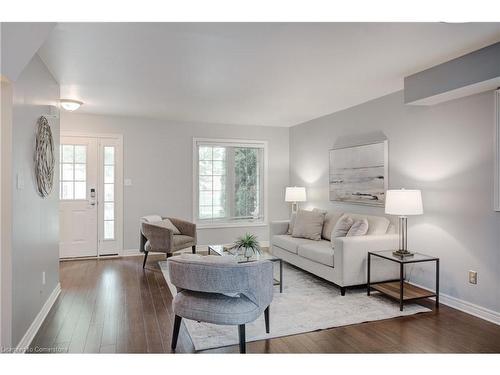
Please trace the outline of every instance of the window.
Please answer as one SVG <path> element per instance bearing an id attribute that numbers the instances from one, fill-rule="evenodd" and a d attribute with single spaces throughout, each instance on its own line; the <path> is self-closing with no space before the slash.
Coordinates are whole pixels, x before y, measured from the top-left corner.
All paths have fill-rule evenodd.
<path id="1" fill-rule="evenodd" d="M 195 140 L 194 144 L 195 166 L 195 218 L 199 223 L 214 224 L 221 223 L 264 222 L 264 165 L 265 143 L 261 142 L 237 142 L 202 140 Z"/>
<path id="2" fill-rule="evenodd" d="M 86 161 L 87 147 L 84 145 L 60 144 L 60 200 L 86 200 Z"/>
<path id="3" fill-rule="evenodd" d="M 104 164 L 104 179 L 103 177 L 104 185 L 104 217 L 103 226 L 104 240 L 114 240 L 115 234 L 115 146 L 104 146 L 104 156 L 103 160 Z"/>

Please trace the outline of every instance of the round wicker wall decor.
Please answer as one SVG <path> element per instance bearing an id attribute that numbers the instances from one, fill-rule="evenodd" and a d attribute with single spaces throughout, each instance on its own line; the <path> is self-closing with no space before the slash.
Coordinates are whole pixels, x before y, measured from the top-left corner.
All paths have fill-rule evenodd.
<path id="1" fill-rule="evenodd" d="M 41 197 L 46 197 L 51 193 L 53 186 L 54 169 L 55 165 L 54 146 L 52 134 L 50 126 L 46 117 L 42 116 L 37 120 L 37 125 L 34 160 L 35 168 L 35 174 L 38 192 Z"/>

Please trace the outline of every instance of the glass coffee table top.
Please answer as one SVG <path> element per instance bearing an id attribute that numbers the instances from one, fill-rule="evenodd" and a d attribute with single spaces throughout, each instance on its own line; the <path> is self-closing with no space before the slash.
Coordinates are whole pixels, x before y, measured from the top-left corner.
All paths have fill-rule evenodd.
<path id="1" fill-rule="evenodd" d="M 238 259 L 238 263 L 250 262 L 260 260 L 264 260 L 277 261 L 281 259 L 265 251 L 261 250 L 260 254 L 255 252 L 250 258 L 245 257 L 241 249 L 239 253 L 235 248 L 229 248 L 224 245 L 208 245 L 208 252 L 210 256 L 212 254 L 222 256 L 236 256 Z"/>

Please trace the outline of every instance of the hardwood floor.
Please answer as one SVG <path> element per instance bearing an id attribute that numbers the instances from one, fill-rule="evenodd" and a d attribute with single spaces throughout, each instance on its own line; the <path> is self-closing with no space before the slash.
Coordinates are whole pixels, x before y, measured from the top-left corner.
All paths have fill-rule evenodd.
<path id="1" fill-rule="evenodd" d="M 60 276 L 62 291 L 31 345 L 31 352 L 112 353 L 169 353 L 173 321 L 171 306 L 171 295 L 157 263 L 164 256 L 150 255 L 146 269 L 142 270 L 142 257 L 129 257 L 94 260 L 80 260 L 60 262 Z M 442 305 L 439 311 L 375 322 L 367 323 L 248 343 L 246 352 L 253 353 L 429 353 L 473 353 L 500 352 L 500 326 L 491 323 Z M 182 326 L 176 353 L 193 352 L 193 345 Z M 213 353 L 238 353 L 238 346 L 203 351 Z"/>

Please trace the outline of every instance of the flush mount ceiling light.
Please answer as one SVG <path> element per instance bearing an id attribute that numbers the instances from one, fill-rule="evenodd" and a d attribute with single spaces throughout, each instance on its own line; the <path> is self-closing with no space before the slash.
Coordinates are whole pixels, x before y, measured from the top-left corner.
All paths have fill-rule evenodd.
<path id="1" fill-rule="evenodd" d="M 67 99 L 60 99 L 59 101 L 63 109 L 64 109 L 68 111 L 74 111 L 78 109 L 82 104 L 83 106 L 83 102 L 77 100 Z"/>

